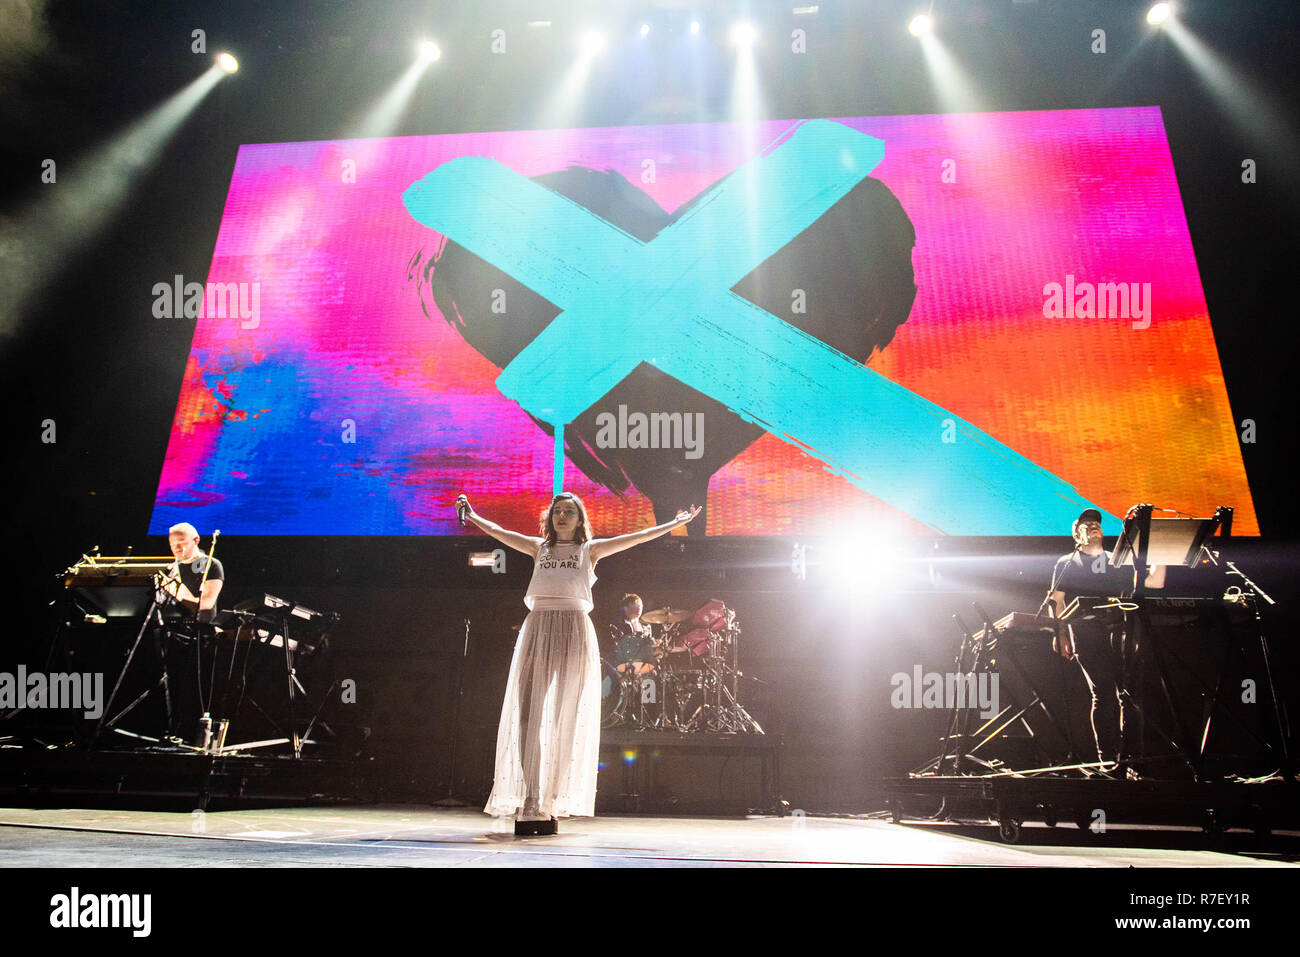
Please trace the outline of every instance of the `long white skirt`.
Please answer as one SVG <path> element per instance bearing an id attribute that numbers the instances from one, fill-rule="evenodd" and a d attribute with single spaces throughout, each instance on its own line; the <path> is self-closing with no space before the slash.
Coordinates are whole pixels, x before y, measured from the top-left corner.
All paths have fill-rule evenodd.
<path id="1" fill-rule="evenodd" d="M 512 816 L 535 803 L 541 816 L 594 816 L 601 718 L 601 676 L 597 634 L 587 614 L 576 601 L 538 598 L 520 630 L 510 667 L 496 745 L 494 788 L 483 811 L 494 816 Z"/>

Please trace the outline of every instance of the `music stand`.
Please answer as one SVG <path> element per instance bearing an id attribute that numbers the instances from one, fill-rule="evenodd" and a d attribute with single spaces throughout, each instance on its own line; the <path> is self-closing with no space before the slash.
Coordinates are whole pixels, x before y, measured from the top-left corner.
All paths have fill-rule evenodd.
<path id="1" fill-rule="evenodd" d="M 1117 567 L 1140 564 L 1142 572 L 1151 564 L 1195 567 L 1199 561 L 1202 550 L 1222 525 L 1226 537 L 1231 527 L 1232 507 L 1219 507 L 1211 518 L 1152 518 L 1154 507 L 1150 505 L 1139 505 L 1134 508 L 1126 519 L 1119 538 L 1109 558 L 1110 564 Z"/>

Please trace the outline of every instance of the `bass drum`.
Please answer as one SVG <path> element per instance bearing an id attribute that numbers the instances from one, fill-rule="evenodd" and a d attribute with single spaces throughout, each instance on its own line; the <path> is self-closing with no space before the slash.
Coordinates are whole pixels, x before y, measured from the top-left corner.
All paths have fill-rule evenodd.
<path id="1" fill-rule="evenodd" d="M 653 641 L 649 635 L 623 635 L 616 640 L 614 654 L 616 665 L 619 671 L 630 671 L 639 675 L 647 674 L 655 670 L 657 657 Z"/>

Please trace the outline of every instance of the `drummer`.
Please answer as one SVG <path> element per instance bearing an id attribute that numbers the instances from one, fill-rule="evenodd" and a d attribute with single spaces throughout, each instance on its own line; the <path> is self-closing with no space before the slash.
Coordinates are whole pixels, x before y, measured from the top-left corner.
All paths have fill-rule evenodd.
<path id="1" fill-rule="evenodd" d="M 620 636 L 627 635 L 651 636 L 651 628 L 649 624 L 642 621 L 643 603 L 640 595 L 629 593 L 624 595 L 620 603 L 621 620 L 613 624 Z"/>
<path id="2" fill-rule="evenodd" d="M 617 670 L 627 673 L 646 674 L 654 671 L 660 654 L 654 639 L 650 623 L 641 619 L 643 605 L 640 596 L 630 593 L 625 595 L 620 604 L 620 620 L 613 622 L 610 630 L 615 643 L 614 658 Z"/>

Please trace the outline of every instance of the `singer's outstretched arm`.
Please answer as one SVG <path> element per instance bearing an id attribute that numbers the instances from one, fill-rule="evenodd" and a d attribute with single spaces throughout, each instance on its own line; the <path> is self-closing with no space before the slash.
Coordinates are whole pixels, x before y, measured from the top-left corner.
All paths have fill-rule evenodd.
<path id="1" fill-rule="evenodd" d="M 478 515 L 465 501 L 468 510 L 466 518 L 486 533 L 511 548 L 528 555 L 536 559 L 542 541 L 540 537 L 527 536 L 517 532 L 506 529 Z"/>
<path id="2" fill-rule="evenodd" d="M 674 528 L 689 523 L 698 513 L 701 507 L 695 506 L 690 510 L 680 511 L 674 520 L 636 532 L 604 539 L 594 539 L 591 544 L 590 554 L 593 564 L 603 558 L 651 540 L 669 532 Z"/>

